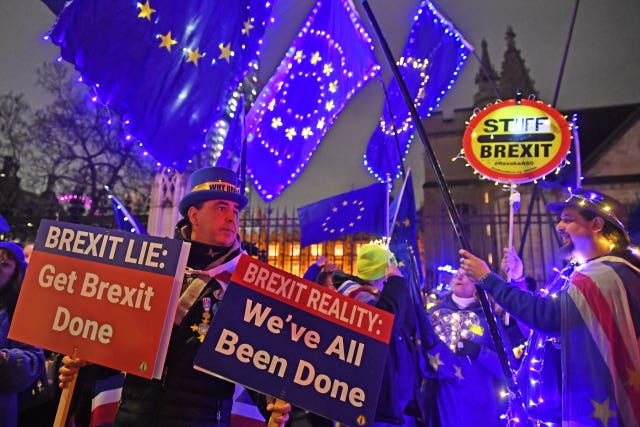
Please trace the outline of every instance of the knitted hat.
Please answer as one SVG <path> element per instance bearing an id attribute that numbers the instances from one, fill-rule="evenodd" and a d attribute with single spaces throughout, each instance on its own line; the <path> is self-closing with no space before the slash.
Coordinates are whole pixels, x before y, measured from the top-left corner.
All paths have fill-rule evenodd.
<path id="1" fill-rule="evenodd" d="M 4 242 L 0 242 L 0 249 L 5 249 L 13 254 L 17 262 L 17 266 L 23 274 L 27 268 L 27 264 L 25 258 L 22 247 L 15 243 L 7 241 L 2 241 Z"/>
<path id="2" fill-rule="evenodd" d="M 236 173 L 229 169 L 221 167 L 206 167 L 194 171 L 190 178 L 190 192 L 179 202 L 179 211 L 185 218 L 190 207 L 199 203 L 210 200 L 228 200 L 238 203 L 240 209 L 243 209 L 248 203 L 247 197 L 240 193 L 240 189 Z"/>
<path id="3" fill-rule="evenodd" d="M 359 277 L 367 281 L 372 281 L 384 277 L 390 257 L 392 263 L 396 263 L 395 257 L 385 246 L 375 243 L 369 243 L 360 247 L 358 254 L 356 265 Z"/>

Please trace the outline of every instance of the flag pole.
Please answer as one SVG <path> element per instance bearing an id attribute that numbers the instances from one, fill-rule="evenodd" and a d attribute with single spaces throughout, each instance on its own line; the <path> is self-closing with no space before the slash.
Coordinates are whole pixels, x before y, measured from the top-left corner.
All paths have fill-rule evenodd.
<path id="1" fill-rule="evenodd" d="M 397 218 L 399 210 L 400 204 L 402 201 L 402 197 L 404 197 L 404 192 L 409 178 L 411 174 L 411 167 L 408 167 L 406 174 L 404 178 L 403 184 L 396 198 L 399 200 L 396 211 L 393 214 L 393 221 L 391 222 L 390 229 L 388 234 L 390 238 L 394 230 L 395 225 Z"/>
<path id="2" fill-rule="evenodd" d="M 361 0 L 362 5 L 377 36 L 392 73 L 396 80 L 407 105 L 428 159 L 433 171 L 455 232 L 461 247 L 471 252 L 470 246 L 462 228 L 460 217 L 434 152 L 429 141 L 426 131 L 411 97 L 388 44 L 370 6 L 366 0 Z M 521 394 L 512 374 L 507 355 L 499 333 L 496 319 L 489 304 L 486 292 L 479 287 L 477 295 L 487 322 L 503 372 L 508 383 L 509 388 L 522 411 L 526 415 L 526 410 Z"/>

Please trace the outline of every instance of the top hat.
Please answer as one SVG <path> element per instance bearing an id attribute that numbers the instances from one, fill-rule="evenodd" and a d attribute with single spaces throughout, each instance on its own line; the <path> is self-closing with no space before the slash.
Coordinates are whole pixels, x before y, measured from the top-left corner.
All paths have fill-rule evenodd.
<path id="1" fill-rule="evenodd" d="M 179 204 L 179 211 L 186 218 L 187 212 L 191 206 L 209 200 L 227 200 L 235 202 L 239 205 L 239 209 L 243 209 L 248 203 L 247 197 L 240 193 L 240 189 L 236 173 L 229 169 L 221 167 L 206 167 L 194 171 L 190 178 L 190 192 L 182 198 Z"/>
<path id="2" fill-rule="evenodd" d="M 600 217 L 621 231 L 625 236 L 629 236 L 620 218 L 625 216 L 626 211 L 623 205 L 615 199 L 602 193 L 582 188 L 578 188 L 570 192 L 570 196 L 564 201 L 551 203 L 546 206 L 547 210 L 553 213 L 560 214 L 565 207 L 572 207 L 591 212 Z"/>

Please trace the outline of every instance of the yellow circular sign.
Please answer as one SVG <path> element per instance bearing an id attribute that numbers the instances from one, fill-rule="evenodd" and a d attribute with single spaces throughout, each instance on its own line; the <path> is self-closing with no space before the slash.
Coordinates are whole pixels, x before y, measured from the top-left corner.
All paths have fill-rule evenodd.
<path id="1" fill-rule="evenodd" d="M 532 181 L 548 174 L 557 168 L 566 156 L 570 147 L 571 134 L 569 124 L 558 111 L 540 101 L 524 100 L 506 100 L 492 105 L 479 113 L 471 119 L 463 138 L 463 147 L 466 159 L 473 168 L 481 174 L 498 182 L 519 184 Z"/>

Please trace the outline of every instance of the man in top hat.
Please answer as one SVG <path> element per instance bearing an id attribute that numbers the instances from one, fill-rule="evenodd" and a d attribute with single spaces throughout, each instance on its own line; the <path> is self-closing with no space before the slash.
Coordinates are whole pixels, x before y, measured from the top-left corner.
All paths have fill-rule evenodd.
<path id="1" fill-rule="evenodd" d="M 541 333 L 558 337 L 562 372 L 561 421 L 563 425 L 596 426 L 640 426 L 640 347 L 638 338 L 640 331 L 640 261 L 628 250 L 629 238 L 620 219 L 622 212 L 621 205 L 613 199 L 597 192 L 581 189 L 562 202 L 553 203 L 547 206 L 548 211 L 560 214 L 560 220 L 556 227 L 562 243 L 562 249 L 572 256 L 576 264 L 572 272 L 567 273 L 568 282 L 553 298 L 537 296 L 509 284 L 490 271 L 486 263 L 465 250 L 461 250 L 461 264 L 468 276 L 479 286 L 490 292 L 498 303 L 528 326 Z M 555 397 L 539 395 L 533 403 L 540 403 Z"/>
<path id="2" fill-rule="evenodd" d="M 176 313 L 162 380 L 149 380 L 128 374 L 114 425 L 159 426 L 229 426 L 233 395 L 235 386 L 229 382 L 193 369 L 193 362 L 207 331 L 243 250 L 238 236 L 239 212 L 246 207 L 248 200 L 240 191 L 236 175 L 232 170 L 219 167 L 205 167 L 194 172 L 190 178 L 190 192 L 179 202 L 179 210 L 184 218 L 178 223 L 176 233 L 178 237 L 191 243 L 187 272 Z M 278 425 L 287 421 L 290 404 L 272 404 L 266 409 L 273 410 L 272 418 Z M 73 374 L 71 363 L 64 363 L 70 372 L 61 369 L 61 375 Z"/>

